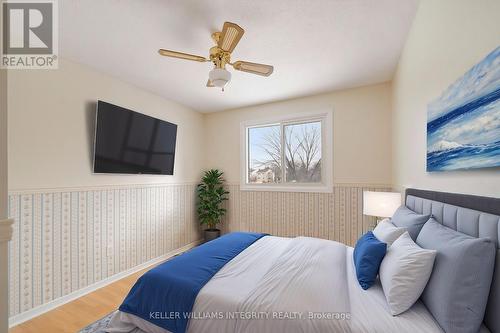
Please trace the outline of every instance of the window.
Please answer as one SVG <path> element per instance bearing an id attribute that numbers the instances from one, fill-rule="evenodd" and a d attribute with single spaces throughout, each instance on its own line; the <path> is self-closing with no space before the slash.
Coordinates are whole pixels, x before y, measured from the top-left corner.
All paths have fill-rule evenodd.
<path id="1" fill-rule="evenodd" d="M 242 123 L 242 142 L 244 154 L 242 154 L 242 190 L 257 190 L 302 191 L 316 191 L 320 192 L 331 191 L 331 181 L 332 177 L 331 164 L 331 112 L 312 116 L 300 117 L 292 117 L 271 121 L 255 123 Z"/>

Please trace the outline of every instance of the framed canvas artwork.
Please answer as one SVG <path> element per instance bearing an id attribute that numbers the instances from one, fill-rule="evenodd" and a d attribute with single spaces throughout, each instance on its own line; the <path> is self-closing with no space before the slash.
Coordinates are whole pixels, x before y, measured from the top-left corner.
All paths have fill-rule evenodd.
<path id="1" fill-rule="evenodd" d="M 497 48 L 473 67 L 442 93 L 442 95 L 428 105 L 427 124 L 427 171 L 441 171 L 500 167 L 500 47 Z"/>

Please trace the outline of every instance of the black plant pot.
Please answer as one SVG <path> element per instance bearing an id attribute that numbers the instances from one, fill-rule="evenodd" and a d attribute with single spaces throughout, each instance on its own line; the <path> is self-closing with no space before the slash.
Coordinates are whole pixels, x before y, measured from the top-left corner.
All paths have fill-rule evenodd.
<path id="1" fill-rule="evenodd" d="M 219 237 L 221 232 L 219 229 L 206 229 L 204 230 L 204 234 L 205 242 L 207 242 L 213 240 Z"/>

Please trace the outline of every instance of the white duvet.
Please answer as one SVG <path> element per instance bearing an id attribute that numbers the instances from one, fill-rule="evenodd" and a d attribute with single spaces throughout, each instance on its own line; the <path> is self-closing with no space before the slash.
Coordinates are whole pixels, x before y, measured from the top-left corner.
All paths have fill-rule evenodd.
<path id="1" fill-rule="evenodd" d="M 300 237 L 292 239 L 268 236 L 261 239 L 246 249 L 221 269 L 202 289 L 198 295 L 193 309 L 194 317 L 189 322 L 188 333 L 212 333 L 249 332 L 267 333 L 292 332 L 420 332 L 424 333 L 443 332 L 422 303 L 418 302 L 408 311 L 394 318 L 388 310 L 383 292 L 379 283 L 365 292 L 357 283 L 352 258 L 352 248 L 336 242 L 314 238 Z M 166 333 L 167 331 L 130 314 L 117 312 L 108 326 L 107 332 L 131 332 Z"/>

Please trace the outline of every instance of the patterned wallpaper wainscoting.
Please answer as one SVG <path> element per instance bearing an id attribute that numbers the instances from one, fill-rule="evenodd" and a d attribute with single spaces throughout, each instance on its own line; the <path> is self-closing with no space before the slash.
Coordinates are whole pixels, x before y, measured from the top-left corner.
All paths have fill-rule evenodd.
<path id="1" fill-rule="evenodd" d="M 238 230 L 264 232 L 274 235 L 292 237 L 300 235 L 335 240 L 353 246 L 361 234 L 371 229 L 375 222 L 375 218 L 363 216 L 362 211 L 363 190 L 380 191 L 390 191 L 390 186 L 375 186 L 351 184 L 347 185 L 335 185 L 333 193 L 308 193 L 257 191 L 240 191 L 238 184 L 230 184 L 228 188 L 230 195 L 227 204 L 228 213 L 225 219 L 223 227 L 225 232 Z"/>
<path id="2" fill-rule="evenodd" d="M 154 185 L 66 190 L 44 190 L 12 192 L 9 197 L 9 216 L 15 219 L 13 239 L 9 245 L 10 293 L 10 317 L 14 316 L 90 285 L 201 239 L 195 211 L 195 185 L 191 184 L 182 185 Z"/>

